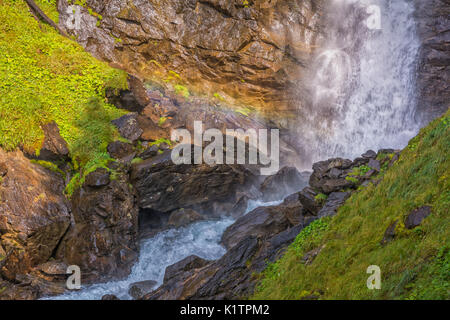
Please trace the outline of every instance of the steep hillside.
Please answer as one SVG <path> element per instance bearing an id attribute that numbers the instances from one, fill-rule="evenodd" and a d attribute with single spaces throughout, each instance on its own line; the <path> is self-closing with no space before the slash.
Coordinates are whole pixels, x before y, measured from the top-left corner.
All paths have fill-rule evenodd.
<path id="1" fill-rule="evenodd" d="M 41 126 L 53 120 L 58 124 L 63 138 L 68 142 L 73 168 L 78 172 L 85 167 L 84 174 L 106 163 L 110 158 L 106 152 L 107 144 L 119 136 L 110 122 L 124 113 L 105 102 L 104 92 L 106 87 L 123 88 L 127 86 L 125 72 L 110 68 L 107 64 L 94 58 L 75 42 L 60 35 L 48 25 L 36 22 L 24 1 L 0 0 L 0 147 L 8 151 L 19 147 L 32 156 L 40 149 L 44 136 Z M 55 0 L 42 0 L 36 2 L 54 21 L 58 21 Z M 79 172 L 73 181 L 77 182 Z"/>
<path id="2" fill-rule="evenodd" d="M 252 298 L 261 299 L 450 299 L 450 217 L 449 213 L 450 199 L 450 110 L 445 115 L 422 130 L 419 135 L 410 141 L 408 146 L 401 154 L 399 161 L 391 168 L 382 170 L 378 185 L 370 184 L 353 195 L 339 210 L 336 216 L 315 221 L 301 232 L 282 258 L 265 270 L 256 293 Z M 424 206 L 431 206 L 431 214 L 423 220 L 420 226 L 411 229 L 405 228 L 405 218 L 415 209 Z M 366 271 L 371 264 L 381 267 L 381 290 L 368 290 L 366 283 L 369 276 Z M 386 231 L 394 222 L 398 222 L 390 233 Z"/>

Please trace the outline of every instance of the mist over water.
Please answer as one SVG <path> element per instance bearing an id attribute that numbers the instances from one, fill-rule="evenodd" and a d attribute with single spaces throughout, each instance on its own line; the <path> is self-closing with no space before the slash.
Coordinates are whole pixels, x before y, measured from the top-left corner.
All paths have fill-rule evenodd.
<path id="1" fill-rule="evenodd" d="M 312 163 L 334 157 L 354 158 L 369 149 L 377 150 L 381 148 L 403 148 L 407 143 L 419 131 L 419 123 L 414 119 L 416 106 L 414 81 L 417 57 L 420 44 L 416 34 L 415 22 L 413 16 L 414 9 L 412 1 L 402 0 L 331 0 L 327 5 L 325 29 L 326 36 L 316 54 L 308 79 L 309 104 L 299 109 L 298 126 L 299 148 L 302 152 L 299 166 L 305 169 L 310 169 Z M 380 30 L 369 23 L 375 23 L 374 4 L 380 9 Z"/>

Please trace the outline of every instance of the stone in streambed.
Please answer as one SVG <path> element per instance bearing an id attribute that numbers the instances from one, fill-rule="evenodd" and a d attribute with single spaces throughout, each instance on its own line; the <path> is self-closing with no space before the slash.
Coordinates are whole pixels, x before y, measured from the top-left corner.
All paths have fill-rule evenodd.
<path id="1" fill-rule="evenodd" d="M 103 295 L 101 299 L 102 300 L 120 300 L 117 296 L 110 294 L 105 294 L 107 295 Z"/>
<path id="2" fill-rule="evenodd" d="M 147 281 L 143 281 L 132 283 L 129 287 L 129 293 L 133 298 L 137 300 L 141 299 L 144 295 L 149 293 L 156 287 L 157 283 L 156 281 L 150 280 L 145 280 Z"/>

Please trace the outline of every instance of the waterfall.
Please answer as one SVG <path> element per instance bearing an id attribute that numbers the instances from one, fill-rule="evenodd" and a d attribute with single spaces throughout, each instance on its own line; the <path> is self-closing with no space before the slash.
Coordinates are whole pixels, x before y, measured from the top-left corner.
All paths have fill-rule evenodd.
<path id="1" fill-rule="evenodd" d="M 368 149 L 377 150 L 381 148 L 403 148 L 411 137 L 418 133 L 419 126 L 415 119 L 415 85 L 414 81 L 417 57 L 420 43 L 416 35 L 415 22 L 413 17 L 414 7 L 410 0 L 329 0 L 326 5 L 324 38 L 313 60 L 310 72 L 307 76 L 308 103 L 299 109 L 297 133 L 299 148 L 302 152 L 299 167 L 309 169 L 313 162 L 333 157 L 355 158 Z"/>

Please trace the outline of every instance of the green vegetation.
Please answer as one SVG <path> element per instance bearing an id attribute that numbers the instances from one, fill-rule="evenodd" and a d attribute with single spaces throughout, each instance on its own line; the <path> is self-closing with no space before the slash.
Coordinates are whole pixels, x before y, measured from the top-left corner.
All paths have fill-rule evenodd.
<path id="1" fill-rule="evenodd" d="M 188 88 L 182 85 L 177 84 L 177 85 L 174 86 L 175 90 L 176 93 L 181 95 L 186 98 L 186 99 L 190 97 L 190 93 L 188 89 Z"/>
<path id="2" fill-rule="evenodd" d="M 170 146 L 172 145 L 172 141 L 168 140 L 170 139 L 163 138 L 161 138 L 149 144 L 149 146 L 158 145 L 158 146 L 163 143 L 165 143 L 169 145 Z"/>
<path id="3" fill-rule="evenodd" d="M 135 158 L 131 161 L 131 164 L 138 164 L 144 161 L 142 158 L 137 157 Z"/>
<path id="4" fill-rule="evenodd" d="M 315 196 L 315 200 L 319 203 L 323 204 L 328 198 L 328 196 L 322 193 L 320 193 Z"/>
<path id="5" fill-rule="evenodd" d="M 44 123 L 55 120 L 60 128 L 61 135 L 68 143 L 75 173 L 74 178 L 66 190 L 69 195 L 82 182 L 85 175 L 112 160 L 106 152 L 108 143 L 120 137 L 110 121 L 126 113 L 106 103 L 104 96 L 105 88 L 122 89 L 127 87 L 126 72 L 113 69 L 106 64 L 95 59 L 76 43 L 59 35 L 55 30 L 43 23 L 38 24 L 29 11 L 24 1 L 0 0 L 0 52 L 0 127 L 0 147 L 6 150 L 12 150 L 20 146 L 26 151 L 32 153 L 37 153 L 43 140 L 43 133 L 40 127 Z M 36 3 L 56 22 L 58 18 L 54 0 L 41 0 Z"/>
<path id="6" fill-rule="evenodd" d="M 40 160 L 31 160 L 31 162 L 37 164 L 54 172 L 60 174 L 65 178 L 65 173 L 60 169 L 59 169 L 57 165 L 51 162 Z"/>
<path id="7" fill-rule="evenodd" d="M 158 122 L 158 126 L 160 126 L 164 125 L 164 124 L 167 120 L 167 118 L 165 117 L 160 117 L 159 121 Z"/>
<path id="8" fill-rule="evenodd" d="M 448 155 L 450 148 L 450 110 L 441 119 L 437 119 L 419 133 L 402 152 L 399 161 L 385 171 L 378 185 L 371 184 L 352 195 L 338 211 L 337 215 L 328 221 L 315 223 L 326 225 L 321 229 L 314 223 L 302 231 L 280 260 L 268 266 L 262 274 L 262 279 L 252 299 L 300 299 L 314 295 L 321 299 L 450 299 L 450 218 L 449 214 L 450 202 L 450 159 Z M 404 227 L 404 219 L 412 210 L 423 205 L 432 206 L 432 212 L 419 227 L 409 230 Z M 380 290 L 369 290 L 366 285 L 368 275 L 366 271 L 369 265 L 378 265 L 381 269 L 382 285 Z M 395 220 L 399 221 L 394 240 L 384 246 L 380 243 L 388 226 Z M 310 265 L 302 264 L 302 257 L 309 251 L 316 248 L 323 248 Z"/>

